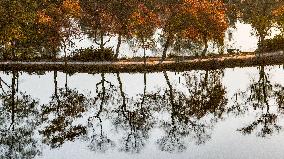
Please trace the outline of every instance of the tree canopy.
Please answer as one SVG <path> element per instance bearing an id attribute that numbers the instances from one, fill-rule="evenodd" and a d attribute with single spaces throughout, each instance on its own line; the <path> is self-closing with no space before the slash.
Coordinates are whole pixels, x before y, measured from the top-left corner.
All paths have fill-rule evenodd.
<path id="1" fill-rule="evenodd" d="M 55 58 L 61 49 L 67 48 L 72 41 L 72 37 L 76 37 L 79 34 L 85 34 L 94 41 L 94 45 L 98 45 L 100 49 L 104 49 L 111 38 L 117 37 L 117 43 L 114 57 L 118 57 L 120 46 L 124 40 L 136 39 L 144 46 L 145 41 L 150 40 L 157 35 L 157 31 L 160 30 L 159 34 L 163 48 L 162 54 L 165 59 L 168 49 L 177 46 L 190 49 L 192 44 L 197 44 L 203 47 L 202 56 L 207 52 L 208 42 L 213 42 L 219 45 L 223 45 L 226 30 L 238 19 L 246 23 L 251 24 L 262 42 L 268 33 L 268 31 L 271 27 L 276 25 L 283 30 L 284 22 L 283 2 L 276 0 L 259 0 L 255 1 L 249 0 L 168 0 L 108 0 L 104 1 L 100 0 L 59 0 L 55 1 L 49 0 L 31 0 L 27 1 L 19 0 L 3 0 L 0 4 L 0 46 L 2 55 L 4 59 L 22 59 L 36 56 L 43 57 L 47 56 Z M 180 45 L 186 40 L 186 45 Z"/>

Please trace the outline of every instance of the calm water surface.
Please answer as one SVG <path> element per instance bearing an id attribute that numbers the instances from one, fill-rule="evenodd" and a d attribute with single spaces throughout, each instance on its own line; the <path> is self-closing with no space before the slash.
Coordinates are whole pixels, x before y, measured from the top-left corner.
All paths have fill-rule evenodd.
<path id="1" fill-rule="evenodd" d="M 0 139 L 0 158 L 70 159 L 111 158 L 131 159 L 172 158 L 217 158 L 236 158 L 283 158 L 284 136 L 282 128 L 284 124 L 284 73 L 283 66 L 270 66 L 268 67 L 240 68 L 219 70 L 203 71 L 144 73 L 89 74 L 85 73 L 67 74 L 60 72 L 31 73 L 19 72 L 1 72 L 1 76 Z"/>

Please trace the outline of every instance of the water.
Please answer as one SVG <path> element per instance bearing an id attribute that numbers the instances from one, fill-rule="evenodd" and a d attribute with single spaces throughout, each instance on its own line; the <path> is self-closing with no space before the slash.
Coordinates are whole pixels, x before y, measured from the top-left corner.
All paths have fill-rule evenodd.
<path id="1" fill-rule="evenodd" d="M 282 150 L 284 137 L 282 128 L 284 123 L 283 105 L 284 95 L 283 91 L 284 82 L 282 78 L 284 74 L 282 66 L 238 68 L 231 69 L 204 71 L 143 73 L 92 74 L 78 73 L 71 75 L 60 72 L 31 73 L 17 72 L 1 72 L 1 82 L 0 141 L 0 158 L 26 158 L 45 159 L 54 158 L 61 159 L 68 158 L 72 159 L 107 158 L 136 158 L 140 159 L 151 158 L 247 158 L 281 158 L 284 154 Z"/>

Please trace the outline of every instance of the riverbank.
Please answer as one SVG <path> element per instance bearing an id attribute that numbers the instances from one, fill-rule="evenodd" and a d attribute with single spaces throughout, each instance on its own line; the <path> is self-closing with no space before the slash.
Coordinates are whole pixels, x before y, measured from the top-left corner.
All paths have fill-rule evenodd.
<path id="1" fill-rule="evenodd" d="M 281 52 L 269 53 L 265 53 L 261 56 L 250 53 L 251 54 L 246 54 L 236 55 L 238 54 L 230 55 L 226 54 L 226 55 L 209 56 L 201 58 L 185 57 L 168 58 L 161 63 L 159 58 L 148 58 L 145 64 L 143 59 L 130 59 L 120 60 L 112 62 L 80 62 L 70 61 L 66 62 L 60 61 L 53 62 L 53 61 L 28 62 L 18 61 L 4 61 L 0 62 L 0 70 L 3 71 L 17 70 L 18 71 L 51 71 L 55 70 L 67 72 L 94 72 L 144 72 L 171 71 L 178 71 L 201 70 L 207 70 L 227 68 L 242 67 L 249 67 L 261 65 L 277 65 L 284 64 L 284 55 L 282 51 Z"/>

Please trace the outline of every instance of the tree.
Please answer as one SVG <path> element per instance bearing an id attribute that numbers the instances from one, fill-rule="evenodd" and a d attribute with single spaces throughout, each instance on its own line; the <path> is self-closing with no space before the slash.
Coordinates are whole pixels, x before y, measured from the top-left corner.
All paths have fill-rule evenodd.
<path id="1" fill-rule="evenodd" d="M 130 31 L 130 33 L 131 37 L 136 38 L 137 38 L 140 43 L 142 43 L 142 46 L 144 50 L 144 62 L 146 62 L 145 47 L 147 39 L 151 39 L 153 36 L 156 30 L 160 24 L 159 18 L 157 14 L 150 9 L 144 4 L 142 3 L 140 3 L 137 8 L 131 15 L 130 20 L 131 22 L 128 28 Z"/>
<path id="2" fill-rule="evenodd" d="M 274 23 L 273 18 L 274 20 L 273 10 L 282 2 L 278 0 L 241 0 L 243 1 L 239 1 L 239 8 L 241 12 L 241 20 L 246 23 L 251 24 L 251 26 L 255 29 L 257 37 L 258 36 L 259 36 L 260 50 L 262 53 L 261 48 L 262 50 L 264 40 L 267 35 L 269 35 L 269 31 L 273 25 Z"/>
<path id="3" fill-rule="evenodd" d="M 14 0 L 10 1 L 6 0 L 0 1 L 0 12 L 1 18 L 0 16 L 1 21 L 0 26 L 0 45 L 4 48 L 3 57 L 6 59 L 15 59 L 17 55 L 27 51 L 24 50 L 29 50 L 33 47 L 36 45 L 30 45 L 38 40 L 36 36 L 36 30 L 33 28 L 37 28 L 35 23 L 37 7 L 39 5 L 37 1 L 33 0 L 28 2 L 21 0 Z M 29 47 L 24 47 L 27 46 Z"/>
<path id="4" fill-rule="evenodd" d="M 166 39 L 163 52 L 162 59 L 163 60 L 165 59 L 167 50 L 170 46 L 170 45 L 175 43 L 176 40 L 177 44 L 181 40 L 188 40 L 192 41 L 196 43 L 200 43 L 204 45 L 204 49 L 202 55 L 205 55 L 208 47 L 208 41 L 212 41 L 216 42 L 221 45 L 223 44 L 224 35 L 228 25 L 226 14 L 225 15 L 226 7 L 222 1 L 194 0 L 185 0 L 181 1 L 175 1 L 163 4 L 165 12 L 161 16 L 163 27 L 163 35 Z"/>
<path id="5" fill-rule="evenodd" d="M 87 34 L 89 38 L 93 39 L 94 42 L 98 45 L 100 49 L 104 49 L 105 45 L 110 41 L 111 33 L 112 28 L 114 23 L 114 18 L 111 13 L 108 9 L 108 5 L 110 5 L 110 0 L 106 1 L 100 0 L 80 0 L 80 5 L 82 9 L 82 13 L 83 15 L 80 19 L 80 25 L 83 32 Z M 108 36 L 108 40 L 104 40 L 105 36 Z"/>
<path id="6" fill-rule="evenodd" d="M 118 36 L 117 39 L 118 40 L 115 53 L 115 57 L 116 59 L 119 55 L 119 50 L 122 43 L 122 38 L 131 38 L 130 31 L 129 33 L 128 27 L 131 22 L 130 20 L 129 20 L 132 14 L 135 10 L 137 7 L 137 1 L 135 0 L 111 0 L 109 4 L 108 6 L 107 4 L 108 10 L 111 14 L 114 20 L 114 21 L 111 32 L 114 34 Z"/>
<path id="7" fill-rule="evenodd" d="M 37 56 L 45 56 L 50 54 L 51 51 L 55 55 L 59 51 L 59 47 L 64 39 L 73 35 L 69 35 L 75 32 L 69 32 L 67 37 L 66 30 L 75 29 L 71 24 L 71 19 L 79 16 L 79 11 L 80 11 L 76 5 L 76 0 L 44 1 L 38 1 L 34 0 L 28 1 L 19 0 L 7 1 L 5 0 L 0 2 L 1 3 L 0 10 L 1 17 L 0 30 L 1 34 L 0 39 L 0 44 L 3 51 L 4 49 L 3 55 L 4 59 L 12 59 L 20 58 L 18 59 L 31 58 Z"/>
<path id="8" fill-rule="evenodd" d="M 212 41 L 215 42 L 220 45 L 223 45 L 224 35 L 225 37 L 225 32 L 228 28 L 228 24 L 226 14 L 226 8 L 223 2 L 219 0 L 215 1 L 211 1 L 203 0 L 195 1 L 189 0 L 193 9 L 186 8 L 186 12 L 193 16 L 193 25 L 189 27 L 188 26 L 188 30 L 186 29 L 184 33 L 187 37 L 196 42 L 200 41 L 200 43 L 204 44 L 204 49 L 202 53 L 203 57 L 207 51 L 208 47 L 208 41 Z"/>
<path id="9" fill-rule="evenodd" d="M 274 18 L 276 23 L 278 27 L 281 31 L 282 36 L 284 32 L 284 4 L 280 4 L 278 8 L 277 6 L 273 11 L 273 15 L 276 17 Z"/>
<path id="10" fill-rule="evenodd" d="M 76 21 L 81 18 L 81 9 L 78 0 L 61 0 L 56 2 L 52 1 L 45 1 L 42 5 L 43 7 L 38 9 L 37 16 L 37 25 L 39 26 L 38 31 L 39 36 L 42 38 L 40 46 L 42 46 L 47 52 L 52 53 L 53 59 L 56 59 L 57 52 L 61 49 L 63 49 L 65 60 L 67 55 L 67 47 L 73 47 L 72 37 L 78 37 L 80 33 L 79 28 L 80 27 L 76 25 Z"/>

